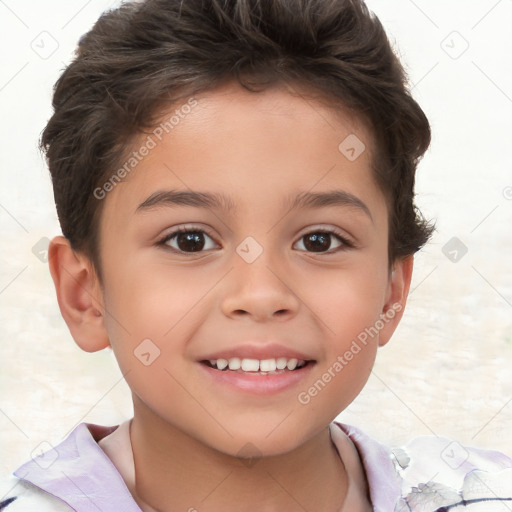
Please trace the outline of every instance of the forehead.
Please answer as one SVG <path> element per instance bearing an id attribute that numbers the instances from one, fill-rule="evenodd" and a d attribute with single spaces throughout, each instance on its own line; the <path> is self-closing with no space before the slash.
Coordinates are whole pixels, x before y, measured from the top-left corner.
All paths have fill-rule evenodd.
<path id="1" fill-rule="evenodd" d="M 303 89 L 276 86 L 257 93 L 245 90 L 238 84 L 230 83 L 220 88 L 184 99 L 165 112 L 152 131 L 139 137 L 130 149 L 125 164 L 130 160 L 136 165 L 130 167 L 123 180 L 107 197 L 108 209 L 126 208 L 127 204 L 132 212 L 151 194 L 164 187 L 172 189 L 222 192 L 229 196 L 244 192 L 249 187 L 253 193 L 251 199 L 268 202 L 285 190 L 298 194 L 315 187 L 339 188 L 340 179 L 348 190 L 358 181 L 360 190 L 375 186 L 371 169 L 373 146 L 373 140 L 363 121 L 347 109 L 329 104 L 328 100 Z"/>
<path id="2" fill-rule="evenodd" d="M 357 134 L 363 141 L 368 154 L 372 152 L 373 138 L 364 119 L 342 104 L 329 99 L 318 92 L 304 86 L 279 84 L 258 92 L 248 91 L 237 83 L 230 82 L 219 88 L 199 94 L 195 96 L 196 106 L 190 109 L 186 107 L 191 99 L 185 98 L 162 116 L 160 123 L 155 129 L 157 136 L 164 130 L 163 136 L 172 132 L 200 137 L 196 142 L 200 145 L 215 140 L 216 136 L 223 137 L 229 134 L 238 135 L 257 126 L 259 133 L 252 133 L 253 138 L 247 139 L 245 145 L 254 144 L 263 141 L 273 147 L 281 147 L 290 140 L 300 138 L 309 142 L 301 150 L 315 149 L 315 144 L 318 140 L 317 134 L 330 144 L 335 153 L 338 149 L 338 144 L 346 135 Z M 269 138 L 271 134 L 280 136 L 276 139 Z M 176 116 L 181 110 L 185 115 Z M 169 120 L 173 126 L 169 128 Z"/>

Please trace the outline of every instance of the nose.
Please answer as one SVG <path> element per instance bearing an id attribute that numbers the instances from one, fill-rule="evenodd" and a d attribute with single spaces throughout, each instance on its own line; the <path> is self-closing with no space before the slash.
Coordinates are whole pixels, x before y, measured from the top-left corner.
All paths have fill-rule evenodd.
<path id="1" fill-rule="evenodd" d="M 225 315 L 233 319 L 246 317 L 258 322 L 273 320 L 285 321 L 295 317 L 300 306 L 300 300 L 288 283 L 282 269 L 278 270 L 272 267 L 266 259 L 262 257 L 252 263 L 247 263 L 241 260 L 237 261 L 234 268 L 229 274 L 227 286 L 222 302 L 222 310 Z"/>

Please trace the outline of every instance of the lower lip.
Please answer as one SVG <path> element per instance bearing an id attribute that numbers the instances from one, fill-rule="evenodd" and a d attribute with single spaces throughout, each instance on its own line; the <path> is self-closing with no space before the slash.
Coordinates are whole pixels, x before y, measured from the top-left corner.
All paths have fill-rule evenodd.
<path id="1" fill-rule="evenodd" d="M 231 387 L 247 393 L 258 395 L 265 395 L 276 394 L 293 387 L 303 380 L 309 374 L 315 363 L 310 362 L 302 368 L 277 374 L 270 374 L 264 375 L 253 372 L 241 373 L 229 370 L 221 371 L 210 367 L 202 363 L 198 363 L 210 378 L 222 385 Z"/>

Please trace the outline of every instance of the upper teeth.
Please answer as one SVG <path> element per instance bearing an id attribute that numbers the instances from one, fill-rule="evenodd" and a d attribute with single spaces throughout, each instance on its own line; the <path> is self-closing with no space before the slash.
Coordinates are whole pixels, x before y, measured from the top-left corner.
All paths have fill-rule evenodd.
<path id="1" fill-rule="evenodd" d="M 236 358 L 225 359 L 209 360 L 210 364 L 220 370 L 224 370 L 227 366 L 231 370 L 238 370 L 240 369 L 247 372 L 256 372 L 260 371 L 265 372 L 271 372 L 277 370 L 282 370 L 286 368 L 291 371 L 306 364 L 304 360 L 282 358 L 261 360 L 244 358 L 245 359 Z"/>

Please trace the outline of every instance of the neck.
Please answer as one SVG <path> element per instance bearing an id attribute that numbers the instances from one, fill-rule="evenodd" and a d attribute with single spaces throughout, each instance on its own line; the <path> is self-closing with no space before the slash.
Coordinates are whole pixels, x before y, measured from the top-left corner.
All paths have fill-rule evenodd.
<path id="1" fill-rule="evenodd" d="M 130 435 L 135 465 L 135 498 L 144 512 L 168 512 L 177 510 L 204 512 L 275 512 L 284 510 L 291 512 L 310 510 L 325 512 L 340 512 L 347 492 L 348 479 L 343 462 L 331 441 L 328 427 L 306 443 L 288 453 L 256 459 L 241 459 L 218 451 L 202 443 L 169 424 L 141 404 L 134 406 L 134 418 L 131 423 Z"/>

